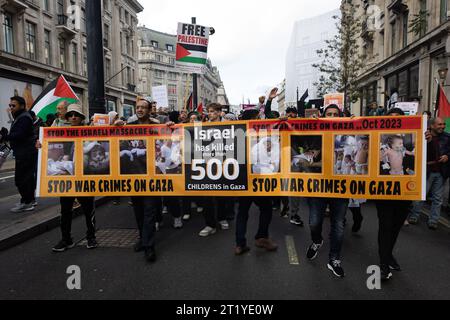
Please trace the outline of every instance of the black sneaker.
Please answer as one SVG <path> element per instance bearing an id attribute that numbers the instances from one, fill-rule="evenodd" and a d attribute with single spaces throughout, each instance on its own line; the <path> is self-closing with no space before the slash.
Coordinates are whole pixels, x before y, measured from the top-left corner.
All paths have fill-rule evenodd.
<path id="1" fill-rule="evenodd" d="M 319 249 L 320 249 L 323 244 L 323 239 L 322 242 L 319 244 L 312 243 L 309 247 L 307 251 L 307 257 L 309 260 L 313 260 L 317 257 Z"/>
<path id="2" fill-rule="evenodd" d="M 52 248 L 52 251 L 55 252 L 63 252 L 74 247 L 74 244 L 72 239 L 68 241 L 64 240 L 62 240 L 56 245 Z"/>
<path id="3" fill-rule="evenodd" d="M 392 273 L 390 271 L 390 267 L 387 265 L 380 265 L 381 277 L 381 281 L 387 281 L 392 277 Z"/>
<path id="4" fill-rule="evenodd" d="M 390 270 L 398 271 L 402 271 L 400 266 L 394 257 L 391 257 L 389 264 L 389 266 L 388 264 Z"/>
<path id="5" fill-rule="evenodd" d="M 304 223 L 299 215 L 295 215 L 291 217 L 290 222 L 292 224 L 303 227 L 304 225 Z"/>
<path id="6" fill-rule="evenodd" d="M 134 251 L 136 252 L 140 252 L 144 251 L 144 246 L 143 248 L 141 240 L 138 240 L 133 247 Z"/>
<path id="7" fill-rule="evenodd" d="M 282 210 L 280 212 L 280 216 L 284 218 L 288 217 L 289 215 L 289 206 L 284 206 Z"/>
<path id="8" fill-rule="evenodd" d="M 333 272 L 334 275 L 338 277 L 343 278 L 345 275 L 343 268 L 341 266 L 341 261 L 339 260 L 331 260 L 327 265 L 328 269 Z"/>
<path id="9" fill-rule="evenodd" d="M 87 242 L 86 248 L 89 249 L 94 249 L 98 247 L 98 243 L 95 238 L 91 239 L 88 239 Z"/>
<path id="10" fill-rule="evenodd" d="M 156 261 L 156 254 L 154 249 L 152 248 L 149 248 L 145 249 L 145 258 L 147 261 L 148 262 L 152 263 Z"/>

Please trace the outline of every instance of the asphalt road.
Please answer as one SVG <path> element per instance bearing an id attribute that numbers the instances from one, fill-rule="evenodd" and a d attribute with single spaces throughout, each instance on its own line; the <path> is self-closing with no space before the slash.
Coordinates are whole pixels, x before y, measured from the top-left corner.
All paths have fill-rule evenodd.
<path id="1" fill-rule="evenodd" d="M 402 230 L 395 254 L 404 271 L 394 274 L 394 278 L 388 283 L 383 283 L 381 290 L 368 290 L 366 283 L 368 266 L 378 264 L 377 245 L 377 218 L 373 205 L 369 204 L 362 210 L 365 218 L 361 232 L 357 235 L 351 235 L 351 213 L 347 224 L 342 261 L 347 276 L 343 279 L 336 278 L 326 268 L 329 245 L 327 240 L 317 259 L 311 262 L 306 260 L 305 253 L 310 241 L 309 227 L 300 228 L 289 224 L 288 220 L 275 214 L 271 228 L 272 236 L 279 245 L 279 250 L 274 253 L 268 253 L 252 246 L 250 253 L 239 257 L 234 256 L 234 224 L 231 230 L 221 231 L 209 238 L 200 238 L 197 234 L 203 226 L 203 218 L 196 213 L 181 231 L 169 227 L 170 217 L 165 215 L 166 226 L 157 235 L 157 245 L 158 261 L 154 264 L 146 264 L 142 253 L 136 254 L 131 249 L 115 248 L 100 248 L 90 251 L 80 245 L 62 254 L 53 254 L 50 249 L 60 238 L 59 229 L 52 230 L 21 245 L 0 253 L 0 299 L 116 299 L 245 300 L 352 299 L 449 299 L 450 234 L 448 229 L 428 230 L 424 222 L 417 226 L 409 226 Z M 104 205 L 96 212 L 99 229 L 116 228 L 135 228 L 135 223 L 131 207 L 124 200 L 122 206 Z M 81 290 L 68 290 L 66 269 L 73 264 L 81 267 Z M 78 217 L 73 223 L 73 234 L 76 239 L 82 239 L 85 232 L 84 217 Z M 291 265 L 285 238 L 291 236 L 294 242 L 299 265 Z M 252 208 L 248 236 L 251 240 L 256 230 L 257 208 Z M 328 238 L 329 220 L 325 219 L 324 238 Z"/>

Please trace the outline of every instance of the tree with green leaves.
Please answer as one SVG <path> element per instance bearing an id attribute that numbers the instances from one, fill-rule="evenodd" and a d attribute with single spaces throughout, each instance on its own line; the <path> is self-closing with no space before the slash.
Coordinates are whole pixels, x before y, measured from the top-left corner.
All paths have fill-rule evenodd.
<path id="1" fill-rule="evenodd" d="M 322 61 L 318 64 L 313 65 L 320 73 L 319 81 L 314 84 L 318 90 L 318 94 L 322 96 L 328 93 L 340 92 L 344 92 L 345 96 L 345 108 L 349 109 L 349 103 L 358 101 L 360 89 L 358 85 L 357 79 L 365 65 L 365 56 L 361 54 L 359 42 L 363 29 L 362 17 L 358 17 L 357 12 L 360 5 L 352 4 L 352 0 L 343 0 L 341 6 L 341 16 L 334 16 L 338 32 L 332 39 L 326 40 L 326 48 L 317 51 L 317 52 Z"/>

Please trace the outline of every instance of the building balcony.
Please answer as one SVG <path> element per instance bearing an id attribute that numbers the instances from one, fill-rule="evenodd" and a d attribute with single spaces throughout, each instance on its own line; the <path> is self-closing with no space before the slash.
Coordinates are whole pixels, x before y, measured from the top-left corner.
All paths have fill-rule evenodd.
<path id="1" fill-rule="evenodd" d="M 0 6 L 1 8 L 6 10 L 9 12 L 13 13 L 17 13 L 22 12 L 29 8 L 29 6 L 24 2 L 26 1 L 14 0 L 0 0 Z"/>
<path id="2" fill-rule="evenodd" d="M 391 2 L 388 6 L 387 8 L 391 11 L 396 14 L 400 14 L 408 10 L 408 6 L 402 2 L 404 1 L 402 0 L 391 0 Z"/>
<path id="3" fill-rule="evenodd" d="M 74 28 L 72 23 L 69 21 L 68 16 L 63 14 L 59 14 L 58 17 L 57 15 L 58 19 L 56 26 L 57 29 L 64 38 L 68 38 L 70 39 L 74 37 L 78 33 L 76 29 Z"/>

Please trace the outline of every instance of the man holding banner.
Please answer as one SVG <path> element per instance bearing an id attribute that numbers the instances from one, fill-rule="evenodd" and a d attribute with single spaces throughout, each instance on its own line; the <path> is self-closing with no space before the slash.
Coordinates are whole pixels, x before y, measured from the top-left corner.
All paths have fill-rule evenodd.
<path id="1" fill-rule="evenodd" d="M 310 219 L 309 221 L 311 233 L 313 243 L 309 247 L 307 253 L 307 257 L 309 260 L 313 260 L 317 257 L 319 249 L 323 246 L 322 227 L 326 209 L 328 205 L 330 209 L 331 226 L 330 237 L 330 247 L 328 268 L 335 276 L 343 278 L 345 274 L 341 264 L 340 255 L 344 234 L 344 221 L 348 205 L 348 199 L 336 198 L 309 198 L 308 201 L 310 212 Z M 324 118 L 331 118 L 342 117 L 342 113 L 337 105 L 332 104 L 325 108 L 323 115 Z"/>

